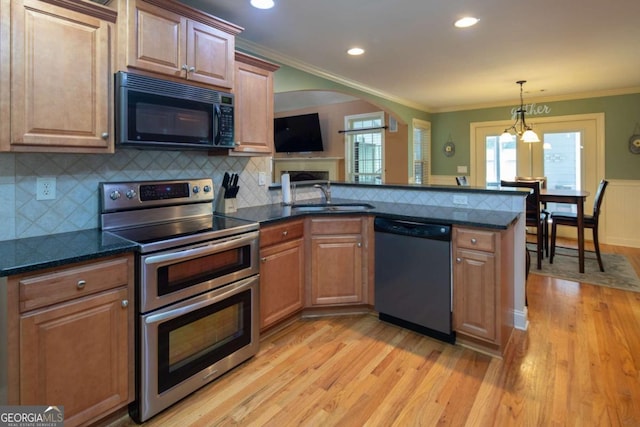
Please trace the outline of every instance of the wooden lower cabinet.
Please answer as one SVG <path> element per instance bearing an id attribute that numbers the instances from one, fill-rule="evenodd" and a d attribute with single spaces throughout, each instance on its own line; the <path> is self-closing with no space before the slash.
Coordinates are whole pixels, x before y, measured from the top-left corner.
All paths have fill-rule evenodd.
<path id="1" fill-rule="evenodd" d="M 128 310 L 122 307 L 123 301 L 128 301 L 128 291 L 126 286 L 94 296 L 74 300 L 70 303 L 20 316 L 20 374 L 21 380 L 20 399 L 21 405 L 64 405 L 65 425 L 78 425 L 104 413 L 110 409 L 117 408 L 128 403 Z"/>
<path id="2" fill-rule="evenodd" d="M 369 249 L 370 234 L 368 217 L 318 217 L 310 219 L 310 243 L 309 280 L 307 300 L 307 306 L 313 306 L 351 304 L 369 304 Z"/>
<path id="3" fill-rule="evenodd" d="M 513 266 L 513 228 L 503 231 L 494 231 L 482 229 L 454 227 L 453 232 L 453 322 L 458 342 L 498 355 L 503 353 L 509 341 L 513 327 L 513 283 L 514 279 Z"/>
<path id="4" fill-rule="evenodd" d="M 304 305 L 304 224 L 302 220 L 295 220 L 261 228 L 260 269 L 260 329 L 264 330 L 269 327 L 303 309 Z"/>
<path id="5" fill-rule="evenodd" d="M 126 406 L 134 397 L 133 285 L 134 264 L 132 254 L 77 264 L 67 267 L 26 274 L 9 278 L 7 293 L 16 304 L 8 304 L 9 346 L 9 381 L 8 398 L 9 404 L 30 405 L 64 405 L 65 426 L 73 426 L 95 422 Z"/>

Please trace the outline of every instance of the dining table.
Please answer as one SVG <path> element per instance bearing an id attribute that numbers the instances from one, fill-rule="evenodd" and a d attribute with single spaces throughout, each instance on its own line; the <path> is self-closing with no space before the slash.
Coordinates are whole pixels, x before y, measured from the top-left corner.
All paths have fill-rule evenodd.
<path id="1" fill-rule="evenodd" d="M 589 192 L 584 190 L 568 189 L 553 189 L 549 188 L 540 190 L 540 203 L 545 204 L 551 202 L 577 205 L 577 232 L 578 246 L 579 272 L 584 274 L 584 262 L 585 258 L 584 241 L 584 205 L 585 199 L 589 196 Z"/>

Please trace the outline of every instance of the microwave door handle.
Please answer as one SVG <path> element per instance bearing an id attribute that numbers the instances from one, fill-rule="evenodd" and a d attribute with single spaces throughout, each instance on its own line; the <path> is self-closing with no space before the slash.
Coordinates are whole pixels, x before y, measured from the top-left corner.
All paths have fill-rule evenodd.
<path id="1" fill-rule="evenodd" d="M 221 109 L 219 105 L 215 103 L 214 108 L 214 129 L 215 131 L 214 142 L 215 146 L 220 144 L 221 136 Z"/>

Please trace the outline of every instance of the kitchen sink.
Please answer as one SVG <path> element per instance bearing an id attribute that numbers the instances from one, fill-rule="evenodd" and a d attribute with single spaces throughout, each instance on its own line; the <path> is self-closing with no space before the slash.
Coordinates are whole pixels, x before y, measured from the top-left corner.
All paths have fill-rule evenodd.
<path id="1" fill-rule="evenodd" d="M 301 204 L 293 205 L 291 209 L 301 212 L 333 212 L 356 211 L 364 211 L 374 209 L 374 206 L 369 204 L 363 203 L 338 203 L 334 204 Z"/>

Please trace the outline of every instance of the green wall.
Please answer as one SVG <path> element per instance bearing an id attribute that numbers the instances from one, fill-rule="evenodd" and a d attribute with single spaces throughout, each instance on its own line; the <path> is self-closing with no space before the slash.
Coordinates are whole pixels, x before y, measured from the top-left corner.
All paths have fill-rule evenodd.
<path id="1" fill-rule="evenodd" d="M 629 138 L 634 134 L 640 133 L 640 93 L 632 94 L 563 101 L 537 103 L 549 106 L 551 114 L 536 115 L 535 118 L 604 112 L 605 116 L 605 177 L 609 179 L 619 179 L 640 180 L 640 155 L 631 153 L 628 149 Z M 512 106 L 431 114 L 432 132 L 432 175 L 457 175 L 456 165 L 470 165 L 470 123 L 475 122 L 510 120 Z M 443 146 L 450 138 L 456 143 L 456 154 L 450 158 L 443 155 Z"/>

